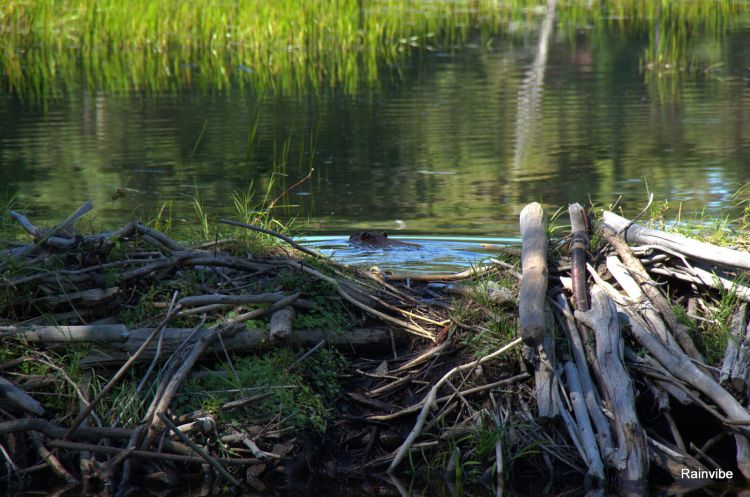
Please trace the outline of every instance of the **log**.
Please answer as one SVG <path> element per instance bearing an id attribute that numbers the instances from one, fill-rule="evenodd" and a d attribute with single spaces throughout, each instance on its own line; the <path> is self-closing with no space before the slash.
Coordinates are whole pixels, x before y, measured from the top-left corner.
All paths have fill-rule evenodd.
<path id="1" fill-rule="evenodd" d="M 595 335 L 598 366 L 597 379 L 614 418 L 615 433 L 618 445 L 617 450 L 611 459 L 619 473 L 622 483 L 633 484 L 646 482 L 648 478 L 648 453 L 644 431 L 636 414 L 634 387 L 623 361 L 623 343 L 620 333 L 620 327 L 615 304 L 597 284 L 592 290 L 591 311 L 575 311 L 575 318 L 593 331 Z"/>
<path id="2" fill-rule="evenodd" d="M 589 309 L 589 305 L 588 292 L 586 282 L 586 257 L 589 246 L 589 241 L 587 219 L 584 211 L 580 204 L 570 204 L 568 210 L 571 223 L 571 239 L 570 243 L 571 261 L 571 270 L 573 289 L 574 306 L 575 310 L 585 311 Z"/>
<path id="3" fill-rule="evenodd" d="M 603 412 L 599 395 L 594 385 L 589 369 L 584 346 L 574 319 L 564 296 L 559 292 L 555 298 L 555 302 L 559 305 L 564 314 L 560 319 L 560 326 L 567 338 L 576 366 L 584 397 L 589 415 L 596 429 L 597 441 L 601 454 L 607 461 L 615 450 L 608 419 Z"/>
<path id="4" fill-rule="evenodd" d="M 662 246 L 681 253 L 696 259 L 719 265 L 750 270 L 750 253 L 739 251 L 702 242 L 677 234 L 646 228 L 634 223 L 610 211 L 603 211 L 603 222 L 615 231 L 619 233 L 623 231 L 624 238 L 628 243 Z"/>
<path id="5" fill-rule="evenodd" d="M 743 303 L 735 310 L 730 323 L 730 335 L 724 357 L 720 373 L 720 383 L 727 383 L 731 384 L 735 391 L 742 395 L 747 392 L 748 381 L 750 373 L 750 326 L 748 326 L 747 311 L 747 304 Z"/>
<path id="6" fill-rule="evenodd" d="M 651 302 L 644 293 L 641 286 L 631 276 L 631 274 L 622 262 L 617 256 L 608 256 L 606 259 L 606 265 L 608 270 L 623 289 L 633 303 L 634 311 L 639 313 L 647 323 L 652 331 L 667 345 L 682 351 L 674 337 L 672 336 Z"/>
<path id="7" fill-rule="evenodd" d="M 692 341 L 687 326 L 679 322 L 667 300 L 638 259 L 627 245 L 622 237 L 606 227 L 602 227 L 601 233 L 614 248 L 629 271 L 631 276 L 640 286 L 643 292 L 662 316 L 668 327 L 672 331 L 683 350 L 693 359 L 704 364 L 704 360 Z"/>
<path id="8" fill-rule="evenodd" d="M 19 409 L 25 412 L 31 413 L 40 416 L 44 414 L 44 409 L 41 404 L 30 396 L 23 390 L 4 378 L 0 376 L 0 400 L 5 408 L 13 408 L 13 410 Z"/>
<path id="9" fill-rule="evenodd" d="M 100 325 L 62 326 L 44 326 L 14 327 L 3 329 L 0 333 L 0 337 L 13 337 L 31 343 L 76 343 L 99 342 L 107 343 L 128 341 L 130 333 L 126 326 L 121 324 L 102 324 Z"/>
<path id="10" fill-rule="evenodd" d="M 661 341 L 651 334 L 643 322 L 641 317 L 628 308 L 623 308 L 629 319 L 630 325 L 629 329 L 639 343 L 668 371 L 674 376 L 692 387 L 713 401 L 724 413 L 729 420 L 738 423 L 744 434 L 735 433 L 735 440 L 737 447 L 737 463 L 740 470 L 746 478 L 750 478 L 750 443 L 745 434 L 750 433 L 746 425 L 750 425 L 750 414 L 745 407 L 741 404 L 725 389 L 715 380 L 700 368 L 686 355 L 664 345 Z"/>
<path id="11" fill-rule="evenodd" d="M 280 343 L 285 343 L 288 338 L 291 335 L 296 314 L 294 308 L 290 306 L 286 306 L 274 312 L 271 317 L 270 326 L 270 341 L 275 344 Z"/>
<path id="12" fill-rule="evenodd" d="M 545 315 L 544 311 L 545 299 L 548 281 L 547 254 L 547 237 L 542 206 L 537 202 L 526 205 L 520 214 L 520 228 L 522 239 L 522 276 L 519 292 L 519 326 L 520 334 L 525 344 L 533 348 L 537 347 L 543 343 L 545 332 Z"/>
<path id="13" fill-rule="evenodd" d="M 588 474 L 600 481 L 604 481 L 604 467 L 594 434 L 587 408 L 586 406 L 584 393 L 580 382 L 576 366 L 570 361 L 566 361 L 564 368 L 569 393 L 581 439 L 582 444 L 586 457 L 586 461 L 588 468 Z"/>
<path id="14" fill-rule="evenodd" d="M 182 307 L 194 307 L 210 305 L 238 305 L 249 304 L 274 303 L 282 300 L 290 296 L 279 292 L 277 293 L 245 294 L 238 295 L 224 294 L 213 294 L 189 296 L 181 298 L 178 302 Z M 302 299 L 298 299 L 292 304 L 296 307 L 307 309 L 311 309 L 313 305 L 311 301 Z"/>
<path id="15" fill-rule="evenodd" d="M 356 348 L 391 347 L 391 331 L 387 328 L 357 328 L 343 332 L 320 329 L 302 330 L 293 330 L 286 343 L 293 346 L 310 347 L 325 339 L 327 343 L 339 346 L 351 346 Z M 109 343 L 106 348 L 102 347 L 93 350 L 79 361 L 80 366 L 89 366 L 103 364 L 118 364 L 123 362 L 138 349 L 145 339 L 154 330 L 151 328 L 132 329 L 130 339 L 123 343 Z M 243 351 L 247 352 L 267 349 L 271 347 L 269 331 L 264 329 L 246 329 L 231 336 L 222 336 L 222 342 L 227 351 Z M 166 328 L 162 339 L 161 352 L 165 357 L 174 352 L 179 345 L 193 332 L 194 328 Z M 153 344 L 147 348 L 138 359 L 140 361 L 153 359 L 157 346 Z M 212 344 L 206 350 L 205 355 L 223 351 L 221 344 Z M 397 344 L 405 342 L 405 337 L 400 334 L 393 334 Z"/>

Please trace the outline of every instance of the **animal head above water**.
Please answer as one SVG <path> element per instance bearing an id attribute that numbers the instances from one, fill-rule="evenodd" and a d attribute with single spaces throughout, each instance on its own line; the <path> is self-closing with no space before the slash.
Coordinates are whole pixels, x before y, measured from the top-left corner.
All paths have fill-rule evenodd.
<path id="1" fill-rule="evenodd" d="M 355 244 L 380 245 L 385 244 L 389 241 L 388 238 L 388 234 L 384 232 L 368 232 L 357 232 L 352 234 L 349 238 L 349 242 Z"/>

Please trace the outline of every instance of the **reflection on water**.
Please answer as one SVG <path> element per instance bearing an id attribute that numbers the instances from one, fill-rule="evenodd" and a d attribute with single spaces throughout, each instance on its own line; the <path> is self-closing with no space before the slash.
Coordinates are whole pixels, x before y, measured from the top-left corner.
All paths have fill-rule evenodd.
<path id="1" fill-rule="evenodd" d="M 627 212 L 638 212 L 650 193 L 671 201 L 675 214 L 681 201 L 683 218 L 704 208 L 710 217 L 735 205 L 731 194 L 748 179 L 750 164 L 750 33 L 746 14 L 717 33 L 696 27 L 686 48 L 692 60 L 713 60 L 711 67 L 674 74 L 644 69 L 643 56 L 653 44 L 653 33 L 634 21 L 601 19 L 594 23 L 552 23 L 545 42 L 546 57 L 540 74 L 539 51 L 545 16 L 524 24 L 513 24 L 491 39 L 479 37 L 461 51 L 435 49 L 393 67 L 381 86 L 352 94 L 334 89 L 303 96 L 266 95 L 262 98 L 238 90 L 111 94 L 81 89 L 40 105 L 23 101 L 14 95 L 0 95 L 0 169 L 5 195 L 15 195 L 35 219 L 60 219 L 90 197 L 98 210 L 95 222 L 112 226 L 139 214 L 150 218 L 167 202 L 175 227 L 191 227 L 196 221 L 190 198 L 197 193 L 211 218 L 234 215 L 230 193 L 254 187 L 260 198 L 273 177 L 278 189 L 292 184 L 315 167 L 314 177 L 290 193 L 275 214 L 293 219 L 306 234 L 401 229 L 413 235 L 517 236 L 517 215 L 525 203 L 540 200 L 553 208 L 573 201 L 609 204 L 621 196 Z M 536 95 L 523 160 L 516 163 L 524 97 Z M 538 83 L 537 93 L 523 92 L 532 75 Z"/>

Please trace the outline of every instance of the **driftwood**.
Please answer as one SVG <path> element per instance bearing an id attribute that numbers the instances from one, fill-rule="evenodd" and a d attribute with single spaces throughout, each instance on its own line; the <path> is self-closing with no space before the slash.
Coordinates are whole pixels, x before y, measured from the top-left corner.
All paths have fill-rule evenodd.
<path id="1" fill-rule="evenodd" d="M 391 331 L 387 328 L 356 328 L 346 331 L 338 331 L 319 329 L 293 330 L 284 343 L 292 346 L 311 347 L 323 340 L 330 344 L 347 348 L 377 350 L 391 347 Z M 107 347 L 99 347 L 80 360 L 80 366 L 86 366 L 101 364 L 114 364 L 121 363 L 138 351 L 145 341 L 155 330 L 150 328 L 131 330 L 129 341 L 121 343 L 109 343 Z M 215 344 L 208 346 L 204 354 L 212 354 L 224 351 L 235 352 L 241 351 L 250 352 L 266 350 L 273 346 L 268 329 L 243 328 L 233 334 L 225 335 L 222 339 L 223 345 Z M 194 328 L 166 328 L 163 333 L 161 344 L 162 354 L 168 355 L 174 352 L 180 344 L 194 332 Z M 146 347 L 137 360 L 141 361 L 153 359 L 156 352 L 156 344 Z M 397 343 L 403 343 L 402 337 L 396 337 Z"/>
<path id="2" fill-rule="evenodd" d="M 542 206 L 536 202 L 525 206 L 520 215 L 520 228 L 522 239 L 522 277 L 519 292 L 519 332 L 526 345 L 535 348 L 543 343 L 545 332 L 545 314 L 544 310 L 548 276 L 547 265 L 547 237 Z"/>
<path id="3" fill-rule="evenodd" d="M 627 242 L 637 244 L 662 246 L 696 259 L 719 265 L 741 268 L 746 270 L 750 270 L 750 253 L 717 246 L 702 242 L 677 234 L 664 232 L 643 227 L 606 210 L 603 214 L 603 222 L 616 232 L 621 233 Z"/>
<path id="4" fill-rule="evenodd" d="M 747 304 L 743 302 L 735 311 L 730 324 L 730 335 L 720 373 L 720 383 L 728 382 L 739 394 L 747 394 L 748 381 L 750 378 L 750 326 L 748 325 Z"/>
<path id="5" fill-rule="evenodd" d="M 606 400 L 614 417 L 615 431 L 618 443 L 617 451 L 611 458 L 619 471 L 621 482 L 646 482 L 648 474 L 648 455 L 645 435 L 635 410 L 635 400 L 632 381 L 626 371 L 623 361 L 623 345 L 620 333 L 619 321 L 614 304 L 599 287 L 595 286 L 592 290 L 591 311 L 576 311 L 575 315 L 578 320 L 590 328 L 596 335 L 597 366 L 594 370 L 599 384 L 606 396 Z"/>

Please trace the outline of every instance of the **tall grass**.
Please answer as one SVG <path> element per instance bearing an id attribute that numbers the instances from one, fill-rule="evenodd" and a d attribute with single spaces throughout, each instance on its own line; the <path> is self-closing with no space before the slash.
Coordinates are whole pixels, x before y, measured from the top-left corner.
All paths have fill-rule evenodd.
<path id="1" fill-rule="evenodd" d="M 337 86 L 354 93 L 361 85 L 377 83 L 382 65 L 393 63 L 412 51 L 457 46 L 474 31 L 487 36 L 500 32 L 513 21 L 541 16 L 545 0 L 433 0 L 196 0 L 188 2 L 173 0 L 0 0 L 0 73 L 5 91 L 49 95 L 80 84 L 109 91 L 153 90 L 176 91 L 187 86 L 220 91 L 234 85 L 288 92 Z M 701 24 L 720 31 L 743 4 L 726 0 L 661 2 L 645 0 L 606 0 L 601 2 L 577 1 L 557 2 L 560 24 L 579 25 L 605 19 L 615 22 L 644 23 L 653 31 L 660 25 L 663 34 L 647 56 L 648 63 L 681 54 L 679 42 L 690 34 L 681 27 Z"/>
<path id="2" fill-rule="evenodd" d="M 263 85 L 279 91 L 344 84 L 352 91 L 360 81 L 377 79 L 377 61 L 397 59 L 406 46 L 426 47 L 436 39 L 450 41 L 461 36 L 460 31 L 478 22 L 496 24 L 508 14 L 493 0 L 474 0 L 469 8 L 460 2 L 441 1 L 425 3 L 406 0 L 197 0 L 189 2 L 170 0 L 50 0 L 24 1 L 0 1 L 0 58 L 8 90 L 32 89 L 38 92 L 52 91 L 81 71 L 89 85 L 110 90 L 146 89 L 171 90 L 187 85 L 207 85 L 214 89 L 224 89 L 235 75 L 240 84 Z"/>

